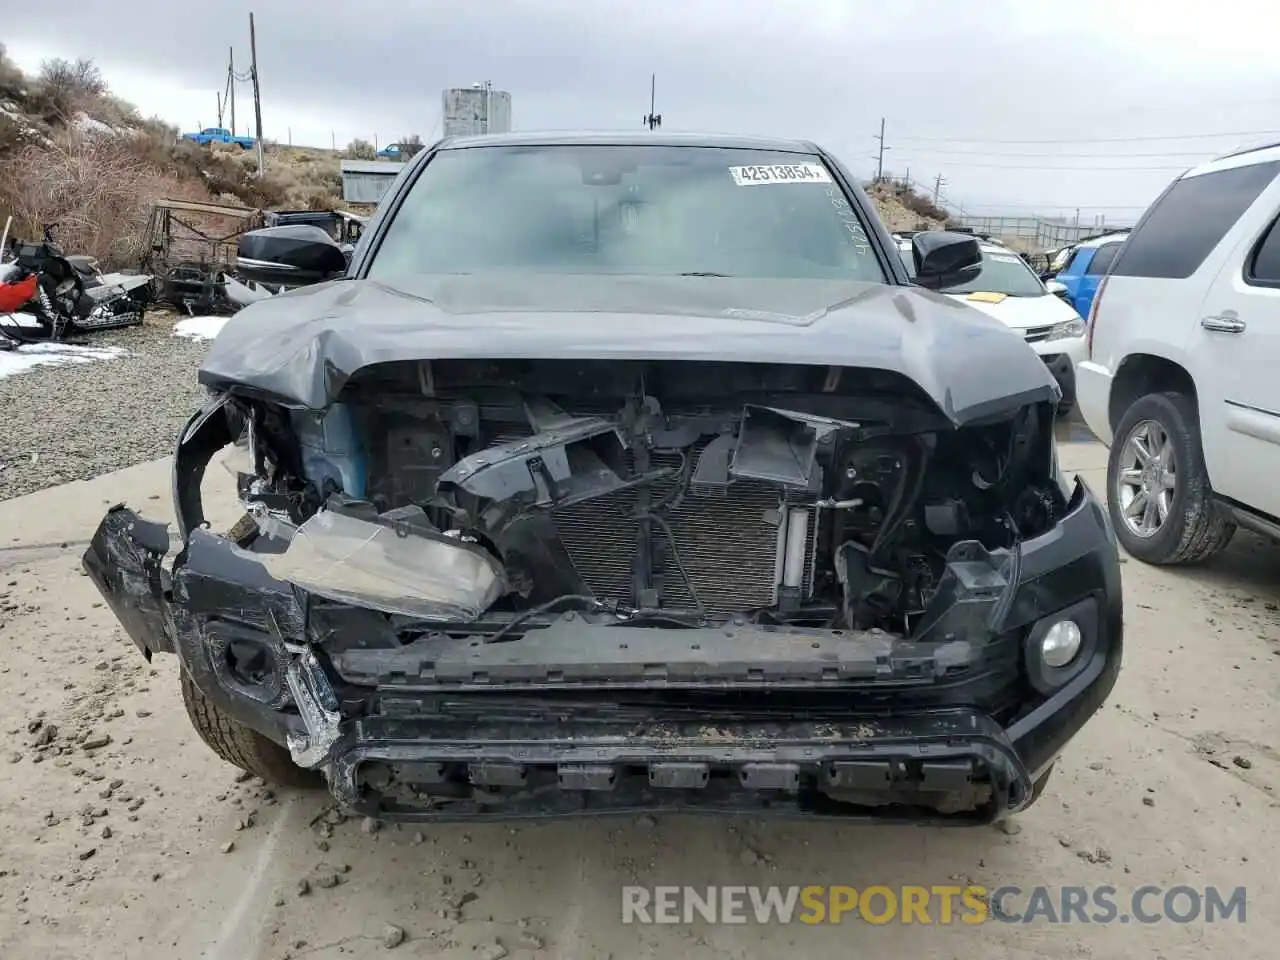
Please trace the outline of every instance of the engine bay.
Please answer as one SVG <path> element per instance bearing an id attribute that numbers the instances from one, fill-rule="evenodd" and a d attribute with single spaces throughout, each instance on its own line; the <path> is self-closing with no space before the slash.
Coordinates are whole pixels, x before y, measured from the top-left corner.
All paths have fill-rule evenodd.
<path id="1" fill-rule="evenodd" d="M 241 495 L 260 533 L 247 547 L 264 555 L 300 553 L 302 540 L 316 553 L 291 565 L 276 560 L 280 572 L 326 596 L 318 571 L 341 517 L 348 546 L 361 542 L 357 522 L 382 535 L 376 567 L 346 573 L 400 585 L 380 592 L 385 612 L 445 622 L 492 622 L 500 632 L 554 610 L 610 611 L 637 621 L 688 626 L 727 621 L 910 633 L 944 582 L 949 562 L 971 548 L 994 554 L 1045 532 L 1064 514 L 1065 501 L 1055 477 L 1051 405 L 1034 402 L 958 428 L 907 377 L 875 370 L 787 365 L 640 361 L 501 361 L 396 362 L 377 366 L 346 384 L 339 401 L 320 414 L 237 397 L 227 407 L 234 435 L 244 435 L 253 464 L 241 475 Z M 349 584 L 326 594 L 337 600 L 367 596 Z M 396 602 L 397 589 L 418 601 Z M 446 567 L 452 580 L 433 582 Z"/>

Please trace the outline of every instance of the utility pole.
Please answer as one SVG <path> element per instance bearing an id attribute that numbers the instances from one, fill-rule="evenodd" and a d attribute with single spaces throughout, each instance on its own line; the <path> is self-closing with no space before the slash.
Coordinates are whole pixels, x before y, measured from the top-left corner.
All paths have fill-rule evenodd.
<path id="1" fill-rule="evenodd" d="M 217 124 L 220 129 L 223 125 L 223 104 L 221 91 L 216 92 L 217 100 Z"/>
<path id="2" fill-rule="evenodd" d="M 647 116 L 644 117 L 642 121 L 648 128 L 651 131 L 661 126 L 662 116 L 655 113 L 656 97 L 656 74 L 651 74 L 651 95 L 650 110 Z"/>
<path id="3" fill-rule="evenodd" d="M 492 98 L 491 100 L 492 84 L 490 80 L 484 81 L 485 97 L 485 135 L 491 133 L 491 110 Z"/>
<path id="4" fill-rule="evenodd" d="M 880 132 L 875 138 L 879 141 L 879 146 L 877 160 L 877 167 L 876 182 L 880 182 L 883 178 L 883 163 L 885 147 L 885 118 L 882 117 L 880 124 Z"/>
<path id="5" fill-rule="evenodd" d="M 230 107 L 230 126 L 232 135 L 236 135 L 235 91 L 234 52 L 234 47 L 229 47 L 228 79 L 228 83 Z"/>
<path id="6" fill-rule="evenodd" d="M 336 152 L 336 132 L 331 130 L 331 149 Z"/>
<path id="7" fill-rule="evenodd" d="M 946 182 L 944 177 L 939 173 L 935 180 L 934 196 L 933 199 L 935 206 L 939 201 L 941 186 Z"/>
<path id="8" fill-rule="evenodd" d="M 249 13 L 251 56 L 251 74 L 254 97 L 257 151 L 258 155 L 258 171 L 260 178 L 264 173 L 265 168 L 260 98 L 259 74 L 256 53 L 256 37 L 253 12 Z"/>

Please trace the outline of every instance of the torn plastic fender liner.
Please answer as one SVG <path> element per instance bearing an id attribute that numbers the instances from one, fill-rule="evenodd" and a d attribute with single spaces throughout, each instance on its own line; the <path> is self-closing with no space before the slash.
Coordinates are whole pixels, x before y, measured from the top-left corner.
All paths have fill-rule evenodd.
<path id="1" fill-rule="evenodd" d="M 210 400 L 190 419 L 180 435 L 174 456 L 173 495 L 179 533 L 185 542 L 192 531 L 205 523 L 201 490 L 201 484 L 209 462 L 218 451 L 235 441 L 228 419 L 224 412 L 228 399 L 226 395 L 221 395 Z"/>
<path id="2" fill-rule="evenodd" d="M 127 633 L 149 661 L 155 652 L 174 652 L 174 628 L 167 599 L 170 586 L 169 574 L 162 566 L 170 545 L 168 525 L 143 520 L 133 511 L 119 504 L 110 509 L 100 524 L 82 560 L 85 570 Z"/>

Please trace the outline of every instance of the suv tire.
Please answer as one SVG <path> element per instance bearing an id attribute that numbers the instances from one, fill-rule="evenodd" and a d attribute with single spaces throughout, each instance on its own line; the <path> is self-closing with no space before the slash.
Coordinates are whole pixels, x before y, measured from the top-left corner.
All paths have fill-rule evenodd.
<path id="1" fill-rule="evenodd" d="M 1108 462 L 1108 505 L 1113 527 L 1120 543 L 1133 557 L 1158 566 L 1201 562 L 1223 550 L 1237 529 L 1214 502 L 1203 458 L 1196 405 L 1188 395 L 1171 391 L 1144 395 L 1131 405 L 1116 428 Z M 1172 485 L 1167 498 L 1168 508 L 1166 518 L 1140 534 L 1141 522 L 1125 516 L 1124 506 L 1126 495 L 1131 503 L 1145 489 L 1160 497 L 1159 490 L 1170 481 Z M 1161 448 L 1169 451 L 1171 470 L 1143 471 L 1140 459 L 1136 458 L 1134 442 L 1145 446 L 1155 435 Z"/>
<path id="2" fill-rule="evenodd" d="M 304 788 L 320 787 L 323 778 L 315 771 L 296 766 L 285 748 L 226 714 L 198 690 L 185 670 L 180 670 L 181 689 L 186 710 L 199 736 L 214 753 L 231 764 L 274 785 Z"/>

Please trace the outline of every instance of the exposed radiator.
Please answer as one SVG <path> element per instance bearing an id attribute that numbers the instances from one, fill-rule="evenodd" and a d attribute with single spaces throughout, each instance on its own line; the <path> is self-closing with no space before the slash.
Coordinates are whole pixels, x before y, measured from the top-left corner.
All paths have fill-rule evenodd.
<path id="1" fill-rule="evenodd" d="M 762 482 L 740 481 L 733 483 L 724 497 L 687 496 L 677 508 L 664 513 L 680 558 L 699 599 L 708 612 L 723 613 L 771 605 L 777 600 L 779 495 L 776 487 Z M 637 550 L 639 522 L 635 517 L 637 491 L 630 489 L 554 511 L 553 518 L 576 569 L 599 599 L 633 603 L 633 565 Z M 654 545 L 667 559 L 661 570 L 661 604 L 670 607 L 692 607 L 693 598 L 676 564 L 672 561 L 665 533 L 655 523 L 652 527 Z M 811 518 L 805 550 L 804 591 L 811 589 L 813 523 Z M 652 502 L 660 500 L 670 487 L 662 483 L 649 488 Z M 655 466 L 667 460 L 655 458 Z"/>

